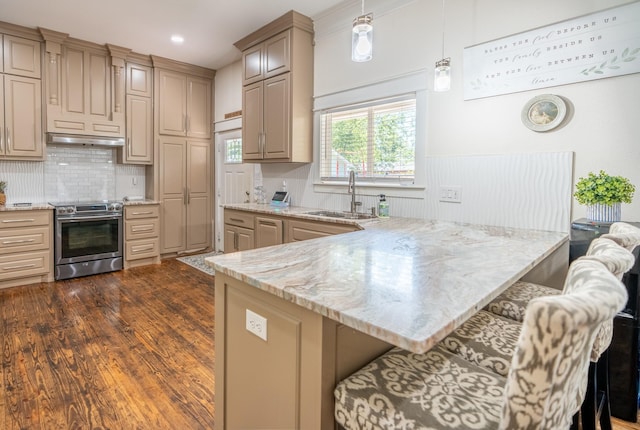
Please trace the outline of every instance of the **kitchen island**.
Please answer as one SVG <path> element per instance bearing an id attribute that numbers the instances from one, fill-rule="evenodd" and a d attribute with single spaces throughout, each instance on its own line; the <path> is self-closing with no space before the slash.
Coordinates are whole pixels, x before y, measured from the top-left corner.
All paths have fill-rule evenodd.
<path id="1" fill-rule="evenodd" d="M 419 353 L 425 352 L 517 280 L 542 263 L 552 266 L 559 261 L 568 261 L 568 234 L 435 221 L 397 218 L 369 224 L 361 231 L 319 239 L 218 256 L 206 260 L 216 271 L 216 428 L 333 428 L 333 388 L 336 382 L 394 345 Z"/>

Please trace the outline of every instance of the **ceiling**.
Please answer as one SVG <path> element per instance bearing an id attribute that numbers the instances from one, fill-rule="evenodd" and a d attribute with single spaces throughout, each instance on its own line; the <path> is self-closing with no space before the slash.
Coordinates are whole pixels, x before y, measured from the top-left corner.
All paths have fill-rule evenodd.
<path id="1" fill-rule="evenodd" d="M 292 9 L 311 17 L 348 0 L 120 0 L 0 0 L 0 20 L 32 28 L 41 27 L 66 33 L 71 37 L 101 44 L 108 43 L 128 48 L 138 53 L 156 55 L 196 65 L 218 69 L 240 58 L 240 52 L 234 47 L 233 43 Z M 179 46 L 172 43 L 170 38 L 175 33 L 184 37 L 184 43 Z"/>

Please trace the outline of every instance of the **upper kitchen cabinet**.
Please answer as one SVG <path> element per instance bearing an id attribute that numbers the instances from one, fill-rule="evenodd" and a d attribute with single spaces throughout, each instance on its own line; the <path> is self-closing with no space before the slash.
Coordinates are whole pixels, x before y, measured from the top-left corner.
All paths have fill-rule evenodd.
<path id="1" fill-rule="evenodd" d="M 119 153 L 119 162 L 126 164 L 134 164 L 149 165 L 153 164 L 153 70 L 151 66 L 135 63 L 128 60 L 126 67 L 126 145 Z"/>
<path id="2" fill-rule="evenodd" d="M 40 41 L 30 40 L 5 34 L 2 38 L 2 47 L 3 67 L 1 71 L 6 74 L 16 75 L 20 76 L 41 79 L 41 48 Z"/>
<path id="3" fill-rule="evenodd" d="M 0 31 L 14 31 L 20 34 L 24 33 L 33 40 L 9 34 L 0 34 L 1 43 L 0 47 L 2 62 L 0 70 L 0 159 L 7 160 L 34 160 L 41 161 L 44 156 L 42 125 L 41 55 L 41 48 L 37 32 L 30 32 L 21 30 L 16 26 L 3 23 L 0 27 Z"/>
<path id="4" fill-rule="evenodd" d="M 243 162 L 295 162 L 306 163 L 312 161 L 312 127 L 313 123 L 312 108 L 313 84 L 313 22 L 309 18 L 294 11 L 291 11 L 234 44 L 243 54 Z"/>
<path id="5" fill-rule="evenodd" d="M 283 73 L 290 71 L 290 47 L 291 31 L 288 30 L 270 38 L 266 41 L 243 51 L 242 55 L 243 67 L 243 86 Z"/>
<path id="6" fill-rule="evenodd" d="M 196 66 L 184 65 L 183 70 L 175 70 L 176 62 L 159 58 L 154 56 L 155 79 L 156 83 L 158 132 L 162 135 L 182 136 L 194 138 L 210 139 L 212 122 L 212 83 L 214 72 L 207 69 L 196 68 Z M 168 69 L 167 62 L 171 63 Z"/>
<path id="7" fill-rule="evenodd" d="M 47 121 L 47 132 L 53 132 L 100 136 L 125 137 L 125 59 L 130 50 L 112 45 L 103 46 L 70 38 L 65 33 L 39 28 L 45 43 L 47 69 L 44 74 L 46 92 L 45 96 Z"/>

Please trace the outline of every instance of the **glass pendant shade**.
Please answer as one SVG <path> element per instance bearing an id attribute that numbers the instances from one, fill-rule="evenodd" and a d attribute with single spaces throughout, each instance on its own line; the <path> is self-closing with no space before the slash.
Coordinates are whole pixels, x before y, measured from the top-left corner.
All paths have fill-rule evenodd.
<path id="1" fill-rule="evenodd" d="M 352 40 L 352 60 L 355 62 L 364 62 L 372 59 L 372 37 L 373 27 L 371 23 L 372 21 L 372 14 L 363 15 L 356 18 L 353 23 Z"/>
<path id="2" fill-rule="evenodd" d="M 434 74 L 434 91 L 438 92 L 449 91 L 451 82 L 450 67 L 450 58 L 446 58 L 436 62 L 436 66 Z"/>

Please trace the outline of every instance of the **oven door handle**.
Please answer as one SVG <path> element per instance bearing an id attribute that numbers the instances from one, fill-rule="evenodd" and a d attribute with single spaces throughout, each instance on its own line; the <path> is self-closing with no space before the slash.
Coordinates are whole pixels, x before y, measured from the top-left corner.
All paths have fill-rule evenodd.
<path id="1" fill-rule="evenodd" d="M 119 219 L 121 218 L 121 215 L 109 215 L 107 216 L 83 216 L 67 218 L 58 218 L 56 219 L 60 222 L 70 222 L 89 221 L 93 220 L 94 221 L 108 220 Z"/>

